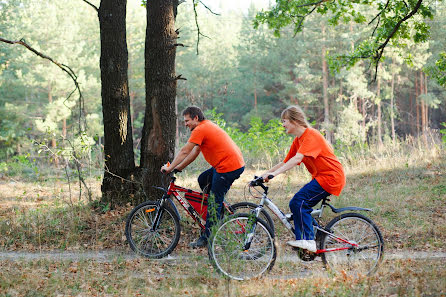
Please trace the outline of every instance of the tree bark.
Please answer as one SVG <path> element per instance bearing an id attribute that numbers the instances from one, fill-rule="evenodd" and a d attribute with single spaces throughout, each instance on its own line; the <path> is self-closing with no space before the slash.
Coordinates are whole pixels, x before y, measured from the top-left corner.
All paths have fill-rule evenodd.
<path id="1" fill-rule="evenodd" d="M 382 121 L 381 104 L 380 91 L 381 83 L 381 79 L 378 75 L 377 82 L 377 135 L 378 145 L 381 146 L 383 145 L 382 138 Z"/>
<path id="2" fill-rule="evenodd" d="M 418 96 L 420 95 L 419 88 L 418 77 L 416 72 L 415 75 L 415 97 L 416 105 L 415 103 L 416 109 L 416 127 L 417 135 L 419 135 L 420 131 L 420 124 L 419 126 L 420 121 L 419 104 L 419 100 Z"/>
<path id="3" fill-rule="evenodd" d="M 392 140 L 394 144 L 396 140 L 395 126 L 394 117 L 394 88 L 395 78 L 395 74 L 392 74 L 391 85 L 390 104 L 390 110 L 391 126 Z M 410 98 L 409 100 L 411 100 Z"/>
<path id="4" fill-rule="evenodd" d="M 152 188 L 151 186 L 161 186 L 162 178 L 160 171 L 162 165 L 173 159 L 175 150 L 176 121 L 175 104 L 177 81 L 175 69 L 176 41 L 178 37 L 175 28 L 175 18 L 178 1 L 172 0 L 155 0 L 147 2 L 147 22 L 145 52 L 145 67 L 146 101 L 145 117 L 141 145 L 141 167 L 144 168 L 143 178 L 149 200 L 157 199 L 161 195 L 160 191 Z"/>
<path id="5" fill-rule="evenodd" d="M 128 190 L 132 190 L 125 181 L 135 169 L 130 111 L 130 100 L 128 86 L 128 55 L 126 37 L 126 0 L 102 0 L 98 12 L 100 26 L 101 46 L 100 66 L 101 72 L 101 91 L 103 111 L 104 133 L 104 142 L 105 170 L 102 185 L 102 202 L 112 206 L 126 204 L 129 200 Z"/>

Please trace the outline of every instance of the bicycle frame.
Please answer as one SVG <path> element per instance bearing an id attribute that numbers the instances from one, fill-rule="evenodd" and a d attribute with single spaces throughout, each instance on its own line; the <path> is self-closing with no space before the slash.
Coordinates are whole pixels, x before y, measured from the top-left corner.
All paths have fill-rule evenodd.
<path id="1" fill-rule="evenodd" d="M 254 211 L 257 218 L 263 207 L 267 207 L 271 212 L 275 214 L 285 227 L 294 235 L 294 228 L 290 222 L 291 215 L 284 214 L 272 201 L 272 200 L 267 197 L 268 187 L 263 186 L 264 192 L 262 195 L 261 200 L 258 206 Z M 344 239 L 339 237 L 316 225 L 316 230 L 320 231 L 326 234 L 337 241 L 347 244 L 351 246 L 344 247 L 327 249 L 318 250 L 314 253 L 317 255 L 324 253 L 345 250 L 351 250 L 357 248 L 358 244 Z M 324 210 L 325 206 L 330 206 L 331 210 L 335 209 L 328 203 L 324 199 L 320 208 L 313 210 L 311 214 L 313 218 L 318 218 L 322 217 Z M 244 247 L 249 247 L 250 245 L 255 228 L 251 232 L 252 236 L 247 236 Z M 357 209 L 355 208 L 345 208 L 348 209 Z"/>
<path id="2" fill-rule="evenodd" d="M 171 176 L 171 180 L 168 187 L 166 192 L 166 188 L 156 187 L 157 188 L 164 191 L 165 193 L 159 201 L 160 201 L 159 205 L 161 206 L 165 204 L 169 198 L 170 200 L 173 195 L 175 198 L 189 215 L 189 216 L 193 218 L 195 222 L 199 225 L 201 229 L 205 229 L 206 221 L 190 203 L 186 198 L 181 197 L 180 193 L 188 193 L 198 195 L 204 195 L 203 199 L 204 198 L 208 199 L 208 194 L 204 194 L 199 192 L 176 185 L 175 182 L 176 178 L 173 176 Z M 162 214 L 162 208 L 159 208 L 155 217 L 154 226 L 157 226 Z M 224 201 L 223 206 L 228 212 L 233 213 L 229 209 L 229 205 Z"/>

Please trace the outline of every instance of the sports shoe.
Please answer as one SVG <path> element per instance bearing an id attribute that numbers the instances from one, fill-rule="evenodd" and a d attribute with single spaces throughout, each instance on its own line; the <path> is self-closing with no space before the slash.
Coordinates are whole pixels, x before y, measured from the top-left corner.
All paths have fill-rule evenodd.
<path id="1" fill-rule="evenodd" d="M 203 236 L 200 236 L 197 240 L 196 242 L 191 242 L 189 246 L 195 249 L 198 248 L 206 247 L 207 245 L 207 238 Z"/>
<path id="2" fill-rule="evenodd" d="M 317 248 L 316 249 L 316 244 L 315 240 L 294 240 L 292 241 L 288 241 L 287 244 L 291 246 L 307 250 L 311 252 L 316 252 Z"/>

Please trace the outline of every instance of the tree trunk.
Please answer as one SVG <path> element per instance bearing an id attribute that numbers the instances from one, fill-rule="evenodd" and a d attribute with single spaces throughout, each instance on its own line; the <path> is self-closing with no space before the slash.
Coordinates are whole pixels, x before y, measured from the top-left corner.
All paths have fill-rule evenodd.
<path id="1" fill-rule="evenodd" d="M 135 169 L 130 111 L 130 102 L 128 86 L 128 55 L 126 39 L 126 0 L 102 0 L 98 12 L 100 25 L 101 47 L 100 65 L 101 73 L 101 91 L 103 111 L 104 133 L 104 142 L 105 170 L 102 185 L 102 202 L 112 205 L 110 206 L 126 204 L 129 200 L 128 192 L 132 187 L 125 183 L 123 178 L 128 179 L 130 175 Z"/>
<path id="2" fill-rule="evenodd" d="M 324 124 L 326 131 L 326 138 L 329 143 L 333 142 L 332 141 L 330 124 L 329 113 L 329 109 L 328 86 L 328 69 L 326 59 L 325 36 L 325 27 L 326 26 L 322 25 L 322 34 L 323 38 L 322 42 L 323 42 L 321 53 L 322 67 L 322 71 L 323 91 L 324 113 Z"/>
<path id="3" fill-rule="evenodd" d="M 426 116 L 425 114 L 426 124 L 426 131 L 429 127 L 429 107 L 426 101 L 425 105 L 426 104 L 425 108 Z M 425 82 L 424 84 L 425 88 L 425 93 L 427 96 L 428 91 L 428 87 L 427 76 L 428 75 L 424 74 Z"/>
<path id="4" fill-rule="evenodd" d="M 53 101 L 52 86 L 52 82 L 50 81 L 48 85 L 48 102 L 51 104 Z M 56 148 L 56 140 L 53 136 L 51 139 L 51 146 L 53 149 Z M 54 158 L 56 165 L 58 164 L 57 157 L 56 155 Z"/>
<path id="5" fill-rule="evenodd" d="M 382 138 L 382 122 L 381 105 L 380 90 L 381 84 L 381 80 L 379 76 L 378 75 L 377 82 L 377 135 L 378 145 L 381 146 L 383 145 Z"/>
<path id="6" fill-rule="evenodd" d="M 420 124 L 419 126 L 420 121 L 419 104 L 419 100 L 418 96 L 420 95 L 419 88 L 418 77 L 416 72 L 415 75 L 415 92 L 416 110 L 416 126 L 417 136 L 419 135 L 420 131 Z"/>
<path id="7" fill-rule="evenodd" d="M 143 178 L 149 200 L 158 199 L 162 193 L 150 186 L 160 186 L 162 181 L 160 169 L 163 164 L 173 159 L 175 150 L 176 119 L 175 104 L 177 80 L 175 73 L 175 62 L 177 33 L 175 29 L 175 19 L 178 2 L 174 0 L 155 0 L 147 2 L 147 22 L 145 52 L 145 67 L 146 101 L 145 118 L 141 144 L 141 165 L 144 169 Z"/>
<path id="8" fill-rule="evenodd" d="M 394 90 L 395 74 L 392 74 L 391 85 L 390 104 L 390 110 L 391 126 L 392 140 L 395 144 L 396 138 L 395 128 L 394 117 Z"/>
<path id="9" fill-rule="evenodd" d="M 422 121 L 421 129 L 423 141 L 426 147 L 427 147 L 427 120 L 426 116 L 427 114 L 426 109 L 427 105 L 424 100 L 420 100 L 421 110 L 421 123 Z M 420 70 L 420 80 L 419 78 L 420 84 L 420 95 L 425 94 L 426 89 L 424 85 L 425 81 L 424 77 L 424 73 Z"/>

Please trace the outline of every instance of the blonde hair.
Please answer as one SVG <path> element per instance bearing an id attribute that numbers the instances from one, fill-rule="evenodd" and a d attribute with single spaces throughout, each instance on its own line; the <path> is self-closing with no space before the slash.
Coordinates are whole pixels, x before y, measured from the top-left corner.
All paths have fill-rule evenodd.
<path id="1" fill-rule="evenodd" d="M 310 127 L 310 124 L 307 122 L 305 114 L 299 106 L 290 106 L 286 108 L 286 109 L 282 111 L 281 115 L 281 119 L 287 119 L 292 122 L 294 122 L 306 128 Z"/>

